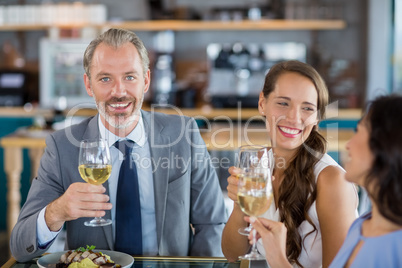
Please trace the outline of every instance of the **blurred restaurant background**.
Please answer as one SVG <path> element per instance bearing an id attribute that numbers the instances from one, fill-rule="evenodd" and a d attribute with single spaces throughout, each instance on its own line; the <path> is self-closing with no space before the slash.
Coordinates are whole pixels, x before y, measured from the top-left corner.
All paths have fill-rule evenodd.
<path id="1" fill-rule="evenodd" d="M 163 112 L 188 115 L 196 118 L 212 157 L 228 160 L 228 165 L 234 163 L 234 150 L 246 141 L 257 142 L 265 141 L 263 121 L 258 117 L 257 102 L 266 73 L 272 65 L 281 60 L 295 59 L 312 64 L 326 80 L 330 95 L 329 113 L 320 126 L 329 141 L 329 153 L 341 164 L 345 143 L 352 134 L 366 102 L 381 94 L 402 93 L 402 15 L 402 0 L 221 0 L 120 0 L 116 1 L 98 0 L 67 1 L 47 0 L 0 0 L 0 237 L 3 253 L 8 251 L 8 235 L 28 192 L 31 179 L 35 176 L 40 157 L 45 146 L 44 137 L 50 132 L 95 114 L 93 100 L 86 93 L 83 81 L 82 55 L 86 47 L 95 36 L 111 27 L 133 30 L 145 43 L 151 59 L 151 88 L 145 97 L 144 109 L 153 109 Z M 223 192 L 226 186 L 227 168 L 218 164 L 216 168 Z M 7 255 L 0 262 L 4 263 L 8 259 Z"/>

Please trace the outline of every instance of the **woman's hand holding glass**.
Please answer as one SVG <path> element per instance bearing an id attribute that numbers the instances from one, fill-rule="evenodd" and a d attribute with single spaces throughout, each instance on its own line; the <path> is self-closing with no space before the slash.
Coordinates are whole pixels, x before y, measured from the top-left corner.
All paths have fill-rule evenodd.
<path id="1" fill-rule="evenodd" d="M 244 146 L 240 148 L 237 166 L 239 168 L 237 177 L 238 177 L 237 199 L 239 207 L 246 215 L 255 217 L 260 216 L 266 212 L 270 206 L 273 200 L 273 192 L 271 178 L 271 170 L 270 166 L 271 160 L 266 147 L 260 146 Z M 250 253 L 240 257 L 244 259 L 255 260 L 264 259 L 264 257 L 257 252 L 256 245 L 256 231 L 253 229 L 253 238 L 252 249 Z M 249 235 L 250 231 L 241 227 L 239 230 L 239 234 Z M 250 228 L 253 228 L 250 223 Z"/>
<path id="2" fill-rule="evenodd" d="M 237 196 L 238 189 L 239 177 L 238 177 L 241 172 L 241 169 L 234 166 L 231 166 L 228 171 L 231 176 L 227 179 L 228 184 L 227 189 L 227 193 L 229 198 L 235 202 L 237 202 L 238 201 Z"/>
<path id="3" fill-rule="evenodd" d="M 286 243 L 287 229 L 282 222 L 273 221 L 268 219 L 262 218 L 257 219 L 253 217 L 245 217 L 245 220 L 250 223 L 257 232 L 256 240 L 257 239 L 261 238 L 265 251 L 266 259 L 271 267 L 292 267 L 288 261 L 286 254 Z M 253 234 L 249 234 L 250 245 L 254 239 Z"/>

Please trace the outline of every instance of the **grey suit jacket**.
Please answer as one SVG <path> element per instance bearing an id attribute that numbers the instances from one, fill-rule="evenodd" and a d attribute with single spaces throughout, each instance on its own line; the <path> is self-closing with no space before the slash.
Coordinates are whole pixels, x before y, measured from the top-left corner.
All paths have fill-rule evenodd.
<path id="1" fill-rule="evenodd" d="M 149 141 L 154 173 L 153 177 L 154 183 L 157 236 L 159 255 L 164 256 L 222 256 L 221 245 L 221 234 L 227 218 L 219 182 L 204 143 L 194 120 L 190 118 L 142 111 L 145 129 Z M 78 170 L 79 141 L 99 137 L 98 121 L 97 116 L 85 120 L 81 123 L 53 133 L 46 138 L 47 147 L 41 160 L 37 178 L 33 180 L 28 196 L 19 216 L 18 221 L 13 230 L 10 241 L 11 252 L 18 261 L 25 261 L 42 254 L 50 247 L 51 243 L 44 249 L 38 247 L 36 232 L 38 214 L 47 204 L 61 196 L 72 182 L 82 182 Z M 66 222 L 67 240 L 66 249 L 72 249 L 88 245 L 95 245 L 97 249 L 114 249 L 111 225 L 103 227 L 85 227 L 84 222 L 87 218 Z M 111 218 L 110 211 L 107 211 L 105 218 Z"/>

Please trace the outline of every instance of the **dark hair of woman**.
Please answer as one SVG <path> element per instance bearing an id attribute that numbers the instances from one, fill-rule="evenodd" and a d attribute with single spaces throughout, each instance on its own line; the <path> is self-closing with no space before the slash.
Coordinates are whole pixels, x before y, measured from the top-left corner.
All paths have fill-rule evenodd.
<path id="1" fill-rule="evenodd" d="M 402 96 L 385 96 L 377 99 L 370 104 L 366 117 L 369 131 L 369 146 L 373 156 L 373 164 L 365 182 L 365 187 L 368 193 L 376 204 L 380 213 L 389 220 L 400 225 L 402 224 L 402 138 L 402 127 L 401 123 L 402 107 Z"/>
<path id="2" fill-rule="evenodd" d="M 307 235 L 313 235 L 317 230 L 311 219 L 308 215 L 308 211 L 316 199 L 317 192 L 316 185 L 316 179 L 314 173 L 314 166 L 326 152 L 326 140 L 318 131 L 318 126 L 316 125 L 307 139 L 299 149 L 289 164 L 284 172 L 284 178 L 279 189 L 278 208 L 280 212 L 280 219 L 285 225 L 287 229 L 287 235 L 286 248 L 287 256 L 290 262 L 301 266 L 297 259 L 301 253 L 303 241 L 297 229 L 305 219 L 315 228 Z M 263 91 L 264 97 L 267 98 L 270 93 L 274 91 L 277 80 L 282 74 L 290 72 L 297 73 L 311 80 L 317 90 L 318 98 L 317 102 L 318 120 L 324 119 L 325 114 L 325 110 L 328 103 L 328 91 L 324 81 L 315 69 L 309 65 L 298 61 L 287 61 L 274 65 L 266 76 Z"/>

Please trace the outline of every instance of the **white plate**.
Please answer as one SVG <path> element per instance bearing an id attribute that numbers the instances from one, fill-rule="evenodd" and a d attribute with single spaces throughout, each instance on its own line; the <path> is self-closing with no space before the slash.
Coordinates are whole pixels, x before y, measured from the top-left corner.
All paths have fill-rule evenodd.
<path id="1" fill-rule="evenodd" d="M 110 256 L 111 260 L 112 260 L 117 264 L 121 265 L 121 268 L 130 268 L 134 261 L 133 257 L 125 253 L 115 251 L 103 250 L 92 250 L 95 252 L 102 252 L 102 253 Z M 60 258 L 66 251 L 62 252 L 59 252 L 46 255 L 42 257 L 37 260 L 37 265 L 42 268 L 55 268 L 57 263 L 59 262 Z"/>

